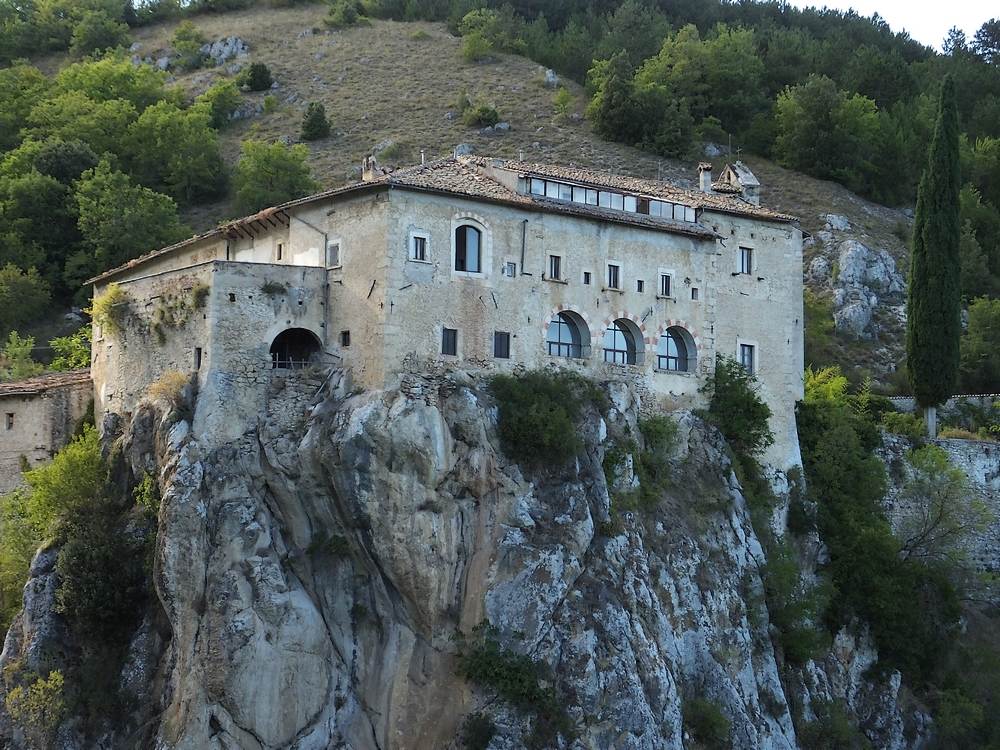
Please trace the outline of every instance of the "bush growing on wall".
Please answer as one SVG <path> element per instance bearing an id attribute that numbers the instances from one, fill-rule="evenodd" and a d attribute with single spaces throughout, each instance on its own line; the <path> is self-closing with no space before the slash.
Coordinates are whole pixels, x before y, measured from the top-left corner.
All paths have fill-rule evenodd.
<path id="1" fill-rule="evenodd" d="M 578 453 L 582 445 L 575 426 L 583 402 L 602 403 L 603 397 L 595 385 L 574 374 L 535 370 L 517 376 L 499 375 L 491 379 L 490 388 L 499 405 L 499 434 L 504 452 L 514 460 L 532 467 L 561 466 Z"/>
<path id="2" fill-rule="evenodd" d="M 756 393 L 756 377 L 733 359 L 719 355 L 714 373 L 702 389 L 709 397 L 708 417 L 721 431 L 735 451 L 754 457 L 773 443 L 773 435 L 768 426 L 771 410 Z"/>

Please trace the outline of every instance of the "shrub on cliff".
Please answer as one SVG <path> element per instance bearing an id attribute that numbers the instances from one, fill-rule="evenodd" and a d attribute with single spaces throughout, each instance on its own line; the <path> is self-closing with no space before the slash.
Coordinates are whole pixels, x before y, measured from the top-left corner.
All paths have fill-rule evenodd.
<path id="1" fill-rule="evenodd" d="M 721 431 L 736 452 L 754 457 L 773 443 L 773 435 L 768 425 L 771 410 L 756 392 L 756 376 L 734 360 L 720 355 L 717 360 L 714 373 L 701 390 L 709 397 L 708 419 Z"/>
<path id="2" fill-rule="evenodd" d="M 498 430 L 504 452 L 511 458 L 523 464 L 537 468 L 543 466 L 560 467 L 577 454 L 582 446 L 575 423 L 585 402 L 600 403 L 603 396 L 595 385 L 577 375 L 563 372 L 531 371 L 516 376 L 498 375 L 491 380 L 490 388 L 499 405 Z"/>
<path id="3" fill-rule="evenodd" d="M 327 118 L 324 106 L 318 102 L 310 102 L 303 119 L 301 129 L 301 136 L 303 140 L 309 141 L 321 139 L 330 135 L 330 123 Z"/>

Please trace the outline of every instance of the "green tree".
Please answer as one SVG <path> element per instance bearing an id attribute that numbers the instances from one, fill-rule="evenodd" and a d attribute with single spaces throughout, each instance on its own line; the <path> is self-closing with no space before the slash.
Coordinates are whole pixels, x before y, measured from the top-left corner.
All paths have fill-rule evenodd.
<path id="1" fill-rule="evenodd" d="M 785 166 L 823 178 L 836 179 L 853 188 L 860 188 L 871 169 L 871 159 L 877 148 L 880 125 L 874 102 L 860 95 L 849 95 L 838 90 L 835 83 L 827 77 L 812 75 L 805 83 L 785 90 L 777 98 L 775 114 L 776 136 L 774 152 L 780 162 Z"/>
<path id="2" fill-rule="evenodd" d="M 242 73 L 239 80 L 241 85 L 245 86 L 251 91 L 263 91 L 271 88 L 273 80 L 270 70 L 264 63 L 258 62 L 254 62 Z"/>
<path id="3" fill-rule="evenodd" d="M 0 269 L 0 337 L 6 337 L 12 330 L 37 321 L 50 309 L 50 292 L 48 284 L 42 279 L 33 267 L 26 272 L 12 264 L 8 264 Z"/>
<path id="4" fill-rule="evenodd" d="M 22 337 L 15 331 L 10 331 L 6 344 L 0 352 L 0 381 L 14 381 L 32 377 L 39 374 L 44 370 L 43 366 L 33 360 L 31 354 L 34 347 L 34 337 Z"/>
<path id="5" fill-rule="evenodd" d="M 717 359 L 714 374 L 701 390 L 709 397 L 708 418 L 715 424 L 738 453 L 751 457 L 759 454 L 773 443 L 773 436 L 768 423 L 772 413 L 768 406 L 757 393 L 756 377 L 735 360 L 720 355 Z"/>
<path id="6" fill-rule="evenodd" d="M 961 334 L 960 279 L 960 217 L 959 208 L 960 174 L 958 146 L 959 136 L 954 84 L 949 77 L 942 84 L 938 118 L 927 166 L 918 189 L 907 305 L 907 356 L 908 372 L 918 403 L 928 410 L 928 430 L 935 435 L 934 408 L 953 394 L 959 371 L 959 343 Z"/>
<path id="7" fill-rule="evenodd" d="M 656 54 L 669 30 L 669 23 L 664 14 L 654 7 L 639 0 L 626 0 L 607 17 L 607 27 L 594 56 L 598 59 L 606 59 L 623 50 L 633 68 L 638 66 L 646 59 Z"/>
<path id="8" fill-rule="evenodd" d="M 117 99 L 98 101 L 78 91 L 70 91 L 40 102 L 29 112 L 27 134 L 39 140 L 58 138 L 65 141 L 78 140 L 84 142 L 98 155 L 108 152 L 115 154 L 120 152 L 122 135 L 136 118 L 136 109 L 129 101 Z"/>
<path id="9" fill-rule="evenodd" d="M 99 12 L 90 11 L 84 14 L 82 18 L 74 28 L 72 33 L 70 49 L 75 56 L 83 56 L 93 53 L 123 47 L 129 43 L 129 30 L 127 25 Z"/>
<path id="10" fill-rule="evenodd" d="M 236 192 L 236 205 L 241 212 L 250 213 L 310 194 L 318 189 L 318 185 L 312 178 L 307 164 L 308 150 L 304 145 L 287 146 L 279 142 L 269 144 L 257 141 L 244 141 L 234 180 Z"/>
<path id="11" fill-rule="evenodd" d="M 62 371 L 81 369 L 89 367 L 91 362 L 91 338 L 92 328 L 90 324 L 85 324 L 73 334 L 51 339 L 49 343 L 56 355 L 49 366 L 51 370 Z"/>
<path id="12" fill-rule="evenodd" d="M 22 488 L 6 495 L 0 495 L 0 633 L 6 633 L 12 619 L 21 608 L 22 602 L 22 591 L 27 580 L 31 560 L 41 540 L 36 531 L 30 523 L 26 507 L 26 493 Z"/>
<path id="13" fill-rule="evenodd" d="M 304 115 L 301 127 L 301 138 L 308 141 L 317 140 L 329 136 L 330 132 L 330 123 L 326 115 L 324 106 L 320 103 L 316 102 L 310 102 Z"/>
<path id="14" fill-rule="evenodd" d="M 134 65 L 126 58 L 109 56 L 98 60 L 88 60 L 75 63 L 63 68 L 54 79 L 56 93 L 78 93 L 98 102 L 127 101 L 139 112 L 165 98 L 179 99 L 177 92 L 169 92 L 165 87 L 166 74 L 148 65 Z"/>
<path id="15" fill-rule="evenodd" d="M 6 68 L 0 68 L 0 150 L 7 150 L 15 146 L 20 140 L 20 130 L 27 124 L 28 114 L 38 101 L 44 97 L 49 85 L 48 79 L 36 68 L 23 64 L 16 64 Z"/>
<path id="16" fill-rule="evenodd" d="M 207 40 L 203 33 L 189 20 L 184 20 L 177 27 L 172 38 L 172 46 L 178 57 L 176 64 L 181 70 L 192 70 L 202 67 L 207 59 L 207 55 L 200 50 Z"/>
<path id="17" fill-rule="evenodd" d="M 231 115 L 235 112 L 242 100 L 241 94 L 238 87 L 233 80 L 217 82 L 196 99 L 196 106 L 208 107 L 211 126 L 217 130 L 222 128 L 229 123 Z"/>
<path id="18" fill-rule="evenodd" d="M 83 172 L 96 166 L 99 160 L 96 154 L 84 143 L 80 141 L 71 141 L 67 142 L 53 139 L 46 141 L 40 145 L 34 159 L 34 166 L 41 174 L 50 176 L 57 180 L 64 185 L 68 185 L 77 179 Z"/>
<path id="19" fill-rule="evenodd" d="M 190 232 L 179 223 L 175 203 L 170 197 L 133 183 L 128 175 L 112 169 L 110 162 L 104 160 L 95 168 L 84 173 L 77 184 L 76 201 L 79 212 L 79 225 L 85 249 L 84 259 L 78 258 L 71 268 L 76 274 L 72 281 L 81 283 L 87 276 L 120 264 L 140 254 L 178 241 Z"/>
<path id="20" fill-rule="evenodd" d="M 971 223 L 967 221 L 963 224 L 959 250 L 961 269 L 960 284 L 963 301 L 969 301 L 977 297 L 990 295 L 994 293 L 998 286 L 995 278 L 990 271 L 988 259 L 977 239 Z"/>
<path id="21" fill-rule="evenodd" d="M 183 111 L 171 102 L 161 101 L 147 108 L 130 127 L 124 141 L 124 147 L 132 175 L 141 183 L 168 194 L 177 201 L 190 204 L 198 200 L 219 196 L 226 184 L 226 174 L 218 143 L 218 134 L 211 128 L 211 111 L 202 107 L 194 107 Z"/>
<path id="22" fill-rule="evenodd" d="M 966 332 L 961 341 L 961 381 L 963 390 L 971 392 L 987 393 L 1000 391 L 1000 299 L 979 298 L 973 301 L 968 310 L 968 324 Z"/>

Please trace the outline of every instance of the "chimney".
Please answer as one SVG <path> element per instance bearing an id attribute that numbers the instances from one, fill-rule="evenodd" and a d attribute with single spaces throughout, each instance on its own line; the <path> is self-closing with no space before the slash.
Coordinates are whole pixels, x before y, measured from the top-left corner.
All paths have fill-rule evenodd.
<path id="1" fill-rule="evenodd" d="M 363 158 L 362 169 L 362 182 L 369 182 L 375 180 L 378 175 L 378 169 L 375 157 L 374 155 L 370 155 Z"/>
<path id="2" fill-rule="evenodd" d="M 702 162 L 698 164 L 699 180 L 699 187 L 702 192 L 707 193 L 712 193 L 712 164 L 707 162 Z"/>

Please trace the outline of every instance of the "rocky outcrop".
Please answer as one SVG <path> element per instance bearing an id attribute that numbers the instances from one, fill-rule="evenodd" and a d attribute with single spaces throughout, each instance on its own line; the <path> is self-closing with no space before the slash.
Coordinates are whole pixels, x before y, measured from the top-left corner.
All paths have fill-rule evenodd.
<path id="1" fill-rule="evenodd" d="M 462 720 L 474 710 L 489 715 L 498 727 L 491 750 L 524 748 L 531 716 L 457 675 L 458 638 L 488 622 L 503 648 L 546 662 L 574 730 L 573 748 L 685 748 L 684 705 L 695 697 L 709 700 L 731 719 L 733 748 L 795 748 L 792 704 L 808 720 L 813 700 L 843 700 L 885 747 L 904 748 L 897 676 L 880 683 L 861 676 L 875 658 L 870 648 L 837 645 L 830 660 L 809 664 L 799 677 L 784 669 L 768 623 L 760 573 L 765 557 L 719 434 L 689 413 L 675 413 L 679 433 L 670 462 L 671 485 L 654 510 L 615 510 L 601 465 L 613 437 L 633 434 L 643 406 L 634 391 L 614 385 L 606 415 L 591 410 L 580 429 L 586 450 L 566 469 L 527 473 L 503 454 L 496 439 L 496 406 L 469 376 L 411 377 L 397 390 L 351 394 L 339 372 L 326 377 L 302 372 L 274 376 L 257 427 L 230 443 L 211 445 L 150 403 L 141 406 L 115 443 L 133 472 L 155 471 L 162 493 L 154 571 L 156 601 L 134 637 L 121 670 L 121 688 L 138 708 L 99 738 L 101 747 L 214 748 L 454 748 Z M 61 640 L 59 619 L 52 608 L 52 550 L 38 554 L 23 613 L 7 638 L 1 665 L 44 653 L 48 669 L 72 657 L 52 650 Z M 95 746 L 70 719 L 61 730 L 63 747 Z M 20 748 L 17 730 L 0 722 L 0 743 Z"/>

